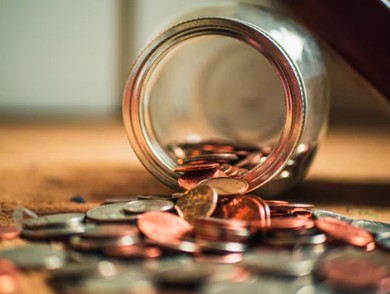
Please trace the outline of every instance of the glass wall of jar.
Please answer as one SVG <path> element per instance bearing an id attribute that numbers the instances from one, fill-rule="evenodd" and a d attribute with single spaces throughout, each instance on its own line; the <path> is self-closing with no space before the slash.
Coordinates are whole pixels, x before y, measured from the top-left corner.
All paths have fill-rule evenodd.
<path id="1" fill-rule="evenodd" d="M 201 153 L 215 153 L 217 149 L 205 150 L 204 145 L 227 145 L 233 148 L 220 151 L 235 153 L 239 158 L 228 161 L 228 165 L 239 166 L 241 172 L 234 174 L 248 182 L 250 191 L 261 187 L 263 194 L 275 194 L 288 188 L 303 179 L 311 162 L 321 136 L 325 128 L 328 114 L 328 100 L 325 70 L 320 50 L 309 33 L 295 22 L 277 12 L 254 5 L 232 2 L 194 9 L 177 17 L 145 47 L 134 64 L 125 88 L 123 103 L 124 123 L 132 146 L 144 166 L 162 182 L 173 188 L 178 188 L 179 173 L 174 171 L 176 165 L 186 162 L 185 158 Z"/>

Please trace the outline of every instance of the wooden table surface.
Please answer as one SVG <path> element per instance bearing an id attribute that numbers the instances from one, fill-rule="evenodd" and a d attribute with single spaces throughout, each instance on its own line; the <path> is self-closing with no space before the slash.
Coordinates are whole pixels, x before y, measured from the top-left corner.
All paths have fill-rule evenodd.
<path id="1" fill-rule="evenodd" d="M 24 206 L 42 214 L 76 211 L 85 211 L 100 204 L 105 198 L 117 198 L 149 193 L 166 193 L 171 191 L 147 172 L 137 159 L 131 149 L 121 122 L 116 120 L 71 121 L 73 122 L 48 121 L 32 122 L 0 122 L 0 225 L 12 223 L 11 214 L 16 207 Z M 331 128 L 321 144 L 306 181 L 278 198 L 288 199 L 292 201 L 313 203 L 319 208 L 335 211 L 356 218 L 362 218 L 390 222 L 390 126 L 381 124 L 377 126 L 369 125 L 355 126 L 343 125 Z M 52 293 L 51 289 L 44 283 L 45 272 L 24 274 L 20 279 L 21 293 Z M 0 241 L 0 249 L 21 244 L 26 241 L 18 239 L 10 241 Z M 70 198 L 78 194 L 86 200 L 85 204 L 70 203 Z"/>

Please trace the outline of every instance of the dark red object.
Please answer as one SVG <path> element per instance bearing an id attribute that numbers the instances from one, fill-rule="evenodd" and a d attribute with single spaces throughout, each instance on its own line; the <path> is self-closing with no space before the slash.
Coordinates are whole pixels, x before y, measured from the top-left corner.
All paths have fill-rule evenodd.
<path id="1" fill-rule="evenodd" d="M 286 0 L 282 1 L 293 10 L 309 28 L 323 38 L 336 51 L 359 73 L 369 81 L 375 87 L 390 100 L 390 85 L 388 75 L 390 71 L 389 53 L 390 51 L 390 9 L 385 0 L 345 0 L 341 1 L 337 0 Z"/>

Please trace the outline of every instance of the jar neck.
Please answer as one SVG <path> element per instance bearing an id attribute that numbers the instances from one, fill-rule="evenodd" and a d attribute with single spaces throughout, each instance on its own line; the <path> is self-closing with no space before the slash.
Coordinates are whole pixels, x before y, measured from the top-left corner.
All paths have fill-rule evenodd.
<path id="1" fill-rule="evenodd" d="M 130 142 L 136 154 L 147 169 L 164 183 L 173 188 L 178 188 L 177 179 L 179 175 L 172 170 L 175 165 L 174 160 L 168 156 L 156 138 L 148 117 L 149 94 L 145 89 L 151 78 L 151 75 L 156 67 L 172 49 L 181 43 L 191 38 L 208 35 L 220 35 L 234 38 L 246 43 L 256 49 L 259 53 L 264 55 L 272 65 L 279 77 L 283 88 L 285 104 L 285 121 L 282 133 L 276 146 L 264 162 L 252 169 L 241 178 L 249 183 L 249 190 L 253 190 L 267 183 L 282 170 L 293 153 L 303 132 L 305 117 L 305 104 L 306 98 L 301 75 L 295 64 L 282 47 L 265 31 L 259 27 L 236 19 L 228 18 L 205 18 L 192 20 L 177 25 L 167 30 L 152 41 L 139 56 L 134 64 L 126 85 L 123 100 L 123 116 L 124 122 Z"/>

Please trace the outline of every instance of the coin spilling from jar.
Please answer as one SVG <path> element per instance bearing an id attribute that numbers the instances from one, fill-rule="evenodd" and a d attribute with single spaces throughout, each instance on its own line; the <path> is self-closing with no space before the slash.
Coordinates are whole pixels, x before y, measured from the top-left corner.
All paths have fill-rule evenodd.
<path id="1" fill-rule="evenodd" d="M 17 271 L 49 270 L 49 285 L 62 293 L 275 293 L 390 293 L 390 224 L 365 220 L 358 220 L 328 211 L 314 209 L 314 205 L 303 203 L 293 203 L 283 200 L 268 200 L 247 193 L 248 184 L 239 177 L 253 166 L 259 164 L 270 151 L 213 142 L 202 143 L 170 146 L 172 151 L 178 159 L 178 165 L 174 170 L 180 174 L 178 183 L 186 192 L 164 195 L 140 195 L 125 199 L 106 199 L 103 205 L 89 210 L 85 215 L 80 213 L 67 213 L 39 216 L 25 208 L 18 208 L 13 215 L 16 226 L 0 227 L 0 240 L 8 241 L 19 236 L 32 241 L 55 242 L 56 246 L 40 245 L 28 245 L 0 250 L 0 264 L 4 264 L 4 270 L 0 270 L 0 289 L 17 289 Z"/>

